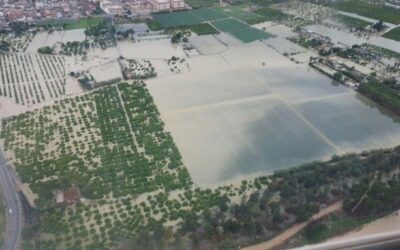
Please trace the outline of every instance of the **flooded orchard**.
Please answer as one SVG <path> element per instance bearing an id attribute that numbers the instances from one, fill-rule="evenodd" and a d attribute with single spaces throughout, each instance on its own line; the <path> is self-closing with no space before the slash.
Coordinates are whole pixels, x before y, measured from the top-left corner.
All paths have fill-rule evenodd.
<path id="1" fill-rule="evenodd" d="M 256 42 L 251 44 L 239 46 L 217 55 L 197 57 L 191 65 L 203 65 L 201 72 L 195 68 L 187 74 L 155 79 L 148 82 L 149 89 L 173 138 L 182 154 L 183 160 L 196 184 L 205 186 L 243 177 L 269 173 L 275 170 L 290 167 L 311 161 L 327 159 L 336 154 L 395 146 L 400 139 L 400 124 L 388 115 L 381 112 L 376 105 L 367 102 L 350 89 L 333 83 L 329 78 L 310 68 L 305 64 L 296 64 L 261 42 Z M 224 60 L 216 60 L 217 56 Z"/>

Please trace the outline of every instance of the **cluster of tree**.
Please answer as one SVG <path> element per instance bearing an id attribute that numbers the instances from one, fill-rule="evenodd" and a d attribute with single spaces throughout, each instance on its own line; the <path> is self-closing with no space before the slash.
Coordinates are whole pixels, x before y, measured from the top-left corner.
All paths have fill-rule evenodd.
<path id="1" fill-rule="evenodd" d="M 86 53 L 84 50 L 89 48 L 90 46 L 89 42 L 86 40 L 82 41 L 84 42 L 78 42 L 78 41 L 63 43 L 61 45 L 62 53 L 66 55 L 85 55 Z"/>
<path id="2" fill-rule="evenodd" d="M 8 24 L 10 25 L 9 26 L 13 32 L 17 35 L 19 35 L 24 32 L 33 27 L 33 25 L 29 23 L 25 22 L 12 22 Z"/>
<path id="3" fill-rule="evenodd" d="M 399 85 L 392 80 L 388 80 L 388 84 L 384 84 L 380 82 L 373 80 L 368 81 L 368 82 L 361 84 L 358 90 L 360 93 L 370 98 L 383 106 L 389 110 L 399 115 L 400 115 L 400 89 L 398 89 L 398 86 Z M 397 88 L 392 88 L 391 85 L 397 86 Z"/>
<path id="4" fill-rule="evenodd" d="M 385 26 L 382 20 L 379 20 L 379 21 L 373 24 L 372 27 L 374 29 L 380 32 L 381 31 L 382 31 L 388 26 Z"/>
<path id="5" fill-rule="evenodd" d="M 52 47 L 48 46 L 46 46 L 38 48 L 38 53 L 43 54 L 53 54 L 54 50 Z"/>
<path id="6" fill-rule="evenodd" d="M 171 37 L 171 42 L 174 43 L 178 43 L 182 42 L 186 43 L 188 42 L 188 38 L 184 35 L 187 33 L 180 31 L 176 31 L 178 32 L 174 32 Z"/>
<path id="7" fill-rule="evenodd" d="M 103 49 L 115 44 L 115 36 L 114 36 L 116 32 L 115 28 L 110 22 L 106 20 L 96 25 L 88 27 L 85 31 L 86 36 L 89 37 L 97 44 Z"/>
<path id="8" fill-rule="evenodd" d="M 8 52 L 10 49 L 11 44 L 9 42 L 5 41 L 0 41 L 0 52 Z"/>
<path id="9" fill-rule="evenodd" d="M 128 37 L 133 35 L 134 34 L 134 30 L 133 29 L 129 29 L 125 31 L 118 31 L 117 30 L 116 35 L 122 39 L 127 39 Z"/>
<path id="10" fill-rule="evenodd" d="M 350 190 L 349 195 L 344 201 L 344 208 L 346 212 L 354 216 L 381 216 L 389 212 L 392 212 L 400 208 L 400 174 L 394 174 L 387 180 L 381 176 L 369 179 L 367 179 L 353 186 Z"/>

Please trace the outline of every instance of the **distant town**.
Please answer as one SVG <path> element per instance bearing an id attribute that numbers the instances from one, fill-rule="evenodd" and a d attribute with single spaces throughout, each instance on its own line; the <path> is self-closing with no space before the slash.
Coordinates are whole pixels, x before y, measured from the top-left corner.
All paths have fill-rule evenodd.
<path id="1" fill-rule="evenodd" d="M 28 249 L 60 250 L 235 249 L 251 250 L 284 249 L 315 244 L 334 244 L 343 240 L 380 234 L 391 238 L 400 245 L 400 6 L 399 0 L 65 0 L 0 0 L 0 248 L 5 250 Z"/>
<path id="2" fill-rule="evenodd" d="M 18 21 L 25 22 L 32 22 L 40 20 L 63 19 L 71 18 L 74 19 L 90 16 L 94 14 L 99 14 L 99 10 L 104 14 L 131 17 L 148 15 L 154 12 L 180 10 L 188 8 L 183 0 L 130 0 L 126 1 L 112 0 L 97 1 L 85 0 L 69 0 L 65 1 L 55 0 L 40 0 L 36 1 L 26 0 L 0 0 L 0 27 L 5 26 L 9 23 Z"/>

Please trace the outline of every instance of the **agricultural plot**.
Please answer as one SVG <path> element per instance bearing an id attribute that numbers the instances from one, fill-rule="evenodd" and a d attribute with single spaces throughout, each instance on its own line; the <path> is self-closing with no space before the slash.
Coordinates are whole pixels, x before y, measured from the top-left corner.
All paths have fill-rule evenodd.
<path id="1" fill-rule="evenodd" d="M 335 14 L 337 12 L 333 9 L 325 6 L 297 0 L 292 1 L 286 1 L 279 4 L 275 7 L 286 14 L 294 16 L 298 18 L 307 20 L 311 22 L 318 22 L 323 19 L 327 18 Z"/>
<path id="2" fill-rule="evenodd" d="M 119 63 L 116 61 L 112 61 L 112 62 L 100 65 L 93 67 L 89 70 L 90 74 L 92 75 L 96 83 L 96 84 L 101 85 L 119 82 L 121 81 L 123 77 L 122 74 Z"/>
<path id="3" fill-rule="evenodd" d="M 184 11 L 169 13 L 156 14 L 154 17 L 157 21 L 161 23 L 162 27 L 167 28 L 172 28 L 186 26 L 190 26 L 203 23 L 207 21 L 213 21 L 226 18 L 233 17 L 247 23 L 252 24 L 261 22 L 265 20 L 262 16 L 251 12 L 247 12 L 237 8 L 231 7 L 224 8 L 202 8 L 188 11 Z"/>
<path id="4" fill-rule="evenodd" d="M 189 71 L 190 69 L 189 63 L 185 60 L 185 58 L 172 57 L 172 58 L 165 60 L 171 72 L 178 74 L 180 74 L 184 72 Z"/>
<path id="5" fill-rule="evenodd" d="M 36 104 L 52 98 L 56 98 L 65 94 L 66 73 L 65 72 L 65 58 L 58 56 L 48 56 L 25 54 L 8 53 L 0 55 L 0 95 L 14 100 L 16 104 L 29 105 Z"/>
<path id="6" fill-rule="evenodd" d="M 211 8 L 199 8 L 201 9 L 196 9 L 191 11 L 192 14 L 205 21 L 209 21 L 226 18 L 229 17 L 228 15 L 215 9 Z"/>
<path id="7" fill-rule="evenodd" d="M 395 28 L 384 34 L 383 37 L 385 37 L 396 41 L 400 41 L 400 27 L 396 27 L 398 28 Z"/>
<path id="8" fill-rule="evenodd" d="M 190 26 L 190 30 L 200 36 L 200 35 L 204 35 L 217 34 L 220 32 L 217 30 L 212 26 L 208 23 L 201 23 L 203 24 L 199 24 Z"/>
<path id="9" fill-rule="evenodd" d="M 240 40 L 244 42 L 250 42 L 262 39 L 266 39 L 272 37 L 273 37 L 273 35 L 258 29 L 254 28 L 251 27 L 246 24 L 232 18 L 221 20 L 220 20 L 212 22 L 213 25 L 218 29 L 224 32 L 227 32 Z"/>
<path id="10" fill-rule="evenodd" d="M 235 7 L 226 7 L 222 8 L 217 8 L 216 10 L 221 13 L 231 17 L 233 17 L 250 24 L 260 23 L 259 22 L 265 21 L 265 19 L 261 16 L 255 13 L 245 11 Z"/>
<path id="11" fill-rule="evenodd" d="M 227 200 L 219 191 L 193 189 L 191 180 L 170 134 L 164 130 L 164 125 L 148 91 L 143 83 L 123 84 L 109 86 L 89 94 L 61 100 L 54 105 L 3 120 L 1 135 L 6 155 L 11 159 L 22 179 L 39 198 L 35 200 L 36 206 L 43 209 L 37 211 L 40 217 L 40 224 L 34 225 L 38 228 L 35 239 L 46 249 L 108 249 L 116 247 L 122 240 L 139 240 L 135 245 L 141 250 L 140 241 L 144 232 L 151 235 L 164 224 L 173 225 L 186 216 L 188 211 L 198 212 Z M 75 209 L 55 206 L 55 192 L 72 186 L 77 186 L 85 200 L 78 204 Z M 169 195 L 171 191 L 176 191 L 174 196 Z"/>
<path id="12" fill-rule="evenodd" d="M 123 72 L 124 79 L 145 79 L 153 77 L 155 77 L 157 74 L 153 66 L 149 60 L 145 59 L 120 59 L 119 62 L 122 69 L 122 74 Z"/>
<path id="13" fill-rule="evenodd" d="M 208 7 L 218 6 L 219 4 L 219 2 L 215 0 L 189 0 L 185 2 L 193 8 L 197 8 Z"/>
<path id="14" fill-rule="evenodd" d="M 173 28 L 183 26 L 188 26 L 202 23 L 204 21 L 199 18 L 188 11 L 179 11 L 181 12 L 166 13 L 158 14 L 154 15 L 154 18 L 161 23 L 161 25 L 165 28 Z"/>
<path id="15" fill-rule="evenodd" d="M 185 57 L 185 54 L 181 46 L 175 46 L 171 43 L 170 39 L 162 39 L 158 40 L 141 41 L 135 43 L 131 41 L 126 41 L 118 42 L 117 47 L 120 54 L 124 55 L 124 58 L 135 59 L 135 58 L 154 59 L 162 59 L 169 58 L 173 56 L 181 57 Z"/>
<path id="16" fill-rule="evenodd" d="M 189 38 L 189 41 L 192 46 L 200 53 L 204 55 L 208 54 L 212 54 L 216 53 L 221 52 L 227 49 L 227 46 L 224 44 L 214 36 L 210 35 L 205 35 L 207 36 L 193 36 Z"/>
<path id="17" fill-rule="evenodd" d="M 29 44 L 32 40 L 35 35 L 33 33 L 29 32 L 25 32 L 17 36 L 5 33 L 0 33 L 0 45 L 3 41 L 9 45 L 9 51 L 12 52 L 24 52 L 27 48 Z"/>
<path id="18" fill-rule="evenodd" d="M 74 29 L 76 30 L 58 31 L 54 31 L 50 33 L 46 31 L 47 32 L 38 32 L 32 40 L 27 49 L 27 52 L 33 53 L 37 53 L 38 49 L 46 46 L 53 47 L 58 44 L 64 44 L 64 46 L 69 45 L 65 48 L 59 48 L 68 52 L 75 52 L 71 45 L 74 44 L 74 45 L 78 44 L 86 39 L 83 29 Z M 66 48 L 70 46 L 72 48 Z"/>
<path id="19" fill-rule="evenodd" d="M 386 6 L 382 6 L 381 4 L 373 4 L 366 1 L 354 0 L 349 0 L 347 1 L 335 1 L 330 4 L 332 7 L 342 11 L 351 12 L 367 17 L 395 24 L 400 24 L 400 9 L 391 8 Z"/>
<path id="20" fill-rule="evenodd" d="M 100 16 L 90 16 L 92 17 L 78 19 L 78 20 L 57 19 L 49 20 L 45 20 L 36 22 L 36 26 L 50 26 L 55 27 L 60 26 L 64 27 L 65 30 L 84 29 L 93 26 L 97 25 L 104 21 L 107 18 Z"/>
<path id="21" fill-rule="evenodd" d="M 367 104 L 346 87 L 332 84 L 330 79 L 304 65 L 296 64 L 263 43 L 256 41 L 231 48 L 218 54 L 223 60 L 215 60 L 216 55 L 200 57 L 190 61 L 192 70 L 184 74 L 173 76 L 167 79 L 159 78 L 148 81 L 147 85 L 180 151 L 195 184 L 207 186 L 218 183 L 265 173 L 311 161 L 329 158 L 335 154 L 396 146 L 400 138 L 400 130 L 399 123 L 391 117 L 383 114 L 371 103 Z M 197 69 L 198 65 L 203 66 L 201 70 Z"/>
<path id="22" fill-rule="evenodd" d="M 352 17 L 340 14 L 337 14 L 332 17 L 335 21 L 340 23 L 346 26 L 346 27 L 359 29 L 363 29 L 372 24 L 372 23 L 369 22 L 362 19 Z"/>
<path id="23" fill-rule="evenodd" d="M 106 19 L 103 17 L 90 17 L 88 18 L 83 18 L 77 21 L 72 22 L 65 25 L 65 30 L 82 29 L 97 25 L 104 21 Z"/>
<path id="24" fill-rule="evenodd" d="M 271 21 L 279 23 L 292 28 L 300 27 L 312 24 L 312 22 L 308 20 L 302 18 L 296 17 L 292 15 L 284 13 L 282 11 L 275 9 L 266 7 L 266 8 L 259 9 L 254 12 L 256 13 L 263 16 L 267 21 Z"/>

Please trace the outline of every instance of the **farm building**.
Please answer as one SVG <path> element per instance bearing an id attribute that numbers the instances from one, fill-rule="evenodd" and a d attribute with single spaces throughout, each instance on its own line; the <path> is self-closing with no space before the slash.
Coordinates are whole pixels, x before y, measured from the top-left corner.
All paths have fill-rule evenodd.
<path id="1" fill-rule="evenodd" d="M 63 191 L 56 192 L 56 202 L 57 204 L 74 205 L 80 202 L 81 196 L 80 192 L 78 187 L 74 186 L 70 188 L 62 192 Z"/>

